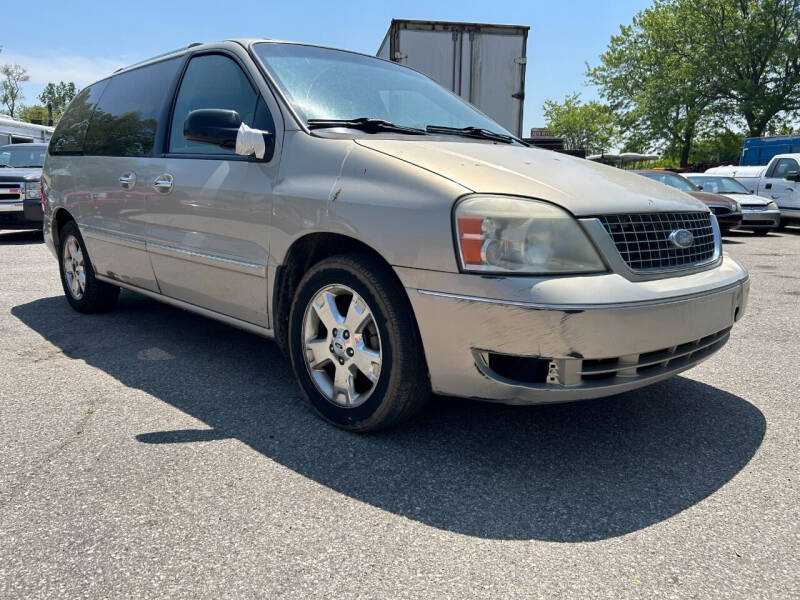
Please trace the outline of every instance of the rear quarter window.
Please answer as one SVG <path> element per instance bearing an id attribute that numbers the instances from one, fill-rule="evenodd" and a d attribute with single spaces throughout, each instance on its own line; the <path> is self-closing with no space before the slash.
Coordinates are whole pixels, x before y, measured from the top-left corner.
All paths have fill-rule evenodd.
<path id="1" fill-rule="evenodd" d="M 84 150 L 84 144 L 91 117 L 97 102 L 105 88 L 108 80 L 104 80 L 87 87 L 78 94 L 69 105 L 59 122 L 49 143 L 49 153 L 53 155 L 66 154 L 82 154 Z"/>
<path id="2" fill-rule="evenodd" d="M 171 86 L 181 62 L 181 58 L 174 58 L 113 76 L 109 81 L 96 107 L 87 132 L 84 153 L 88 155 L 138 157 L 152 155 L 157 130 Z"/>

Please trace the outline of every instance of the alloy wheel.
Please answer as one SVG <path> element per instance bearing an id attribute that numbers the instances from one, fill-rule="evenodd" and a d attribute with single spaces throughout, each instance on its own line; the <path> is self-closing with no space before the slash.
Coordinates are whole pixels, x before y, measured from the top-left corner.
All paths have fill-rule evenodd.
<path id="1" fill-rule="evenodd" d="M 379 380 L 382 361 L 382 349 L 380 335 L 372 311 L 364 299 L 352 289 L 343 285 L 327 285 L 314 294 L 304 314 L 302 332 L 306 367 L 316 388 L 331 402 L 337 405 L 351 408 L 361 405 L 370 397 Z"/>

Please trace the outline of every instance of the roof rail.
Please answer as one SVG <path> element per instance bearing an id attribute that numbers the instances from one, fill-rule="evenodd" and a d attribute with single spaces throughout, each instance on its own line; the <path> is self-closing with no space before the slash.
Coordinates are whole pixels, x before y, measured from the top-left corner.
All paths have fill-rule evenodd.
<path id="1" fill-rule="evenodd" d="M 179 48 L 153 56 L 141 61 L 139 61 L 130 65 L 118 68 L 112 73 L 116 73 L 120 71 L 138 66 L 166 56 L 170 55 L 195 46 L 201 45 L 205 42 L 192 42 L 186 46 Z"/>

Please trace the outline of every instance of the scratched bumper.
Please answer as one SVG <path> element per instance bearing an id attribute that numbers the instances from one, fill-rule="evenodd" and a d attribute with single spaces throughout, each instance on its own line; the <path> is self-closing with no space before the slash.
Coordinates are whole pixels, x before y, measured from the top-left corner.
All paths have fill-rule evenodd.
<path id="1" fill-rule="evenodd" d="M 734 260 L 726 257 L 720 267 L 698 274 L 644 282 L 632 282 L 614 274 L 597 276 L 542 279 L 526 278 L 496 278 L 396 269 L 407 289 L 418 323 L 435 393 L 476 398 L 514 404 L 531 404 L 559 402 L 607 396 L 645 386 L 689 368 L 716 352 L 727 342 L 731 326 L 744 314 L 750 284 L 745 270 Z M 524 381 L 495 372 L 490 365 L 492 355 L 534 358 L 536 363 L 550 366 L 543 381 Z"/>

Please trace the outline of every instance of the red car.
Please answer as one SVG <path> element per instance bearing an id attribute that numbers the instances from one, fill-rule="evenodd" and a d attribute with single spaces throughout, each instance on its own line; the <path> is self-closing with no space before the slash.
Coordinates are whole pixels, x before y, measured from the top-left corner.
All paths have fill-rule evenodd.
<path id="1" fill-rule="evenodd" d="M 637 170 L 636 173 L 685 192 L 691 195 L 706 204 L 716 217 L 723 235 L 727 234 L 733 229 L 741 225 L 742 221 L 742 213 L 740 205 L 736 201 L 721 195 L 702 191 L 700 187 L 678 174 L 670 171 L 654 170 Z"/>

